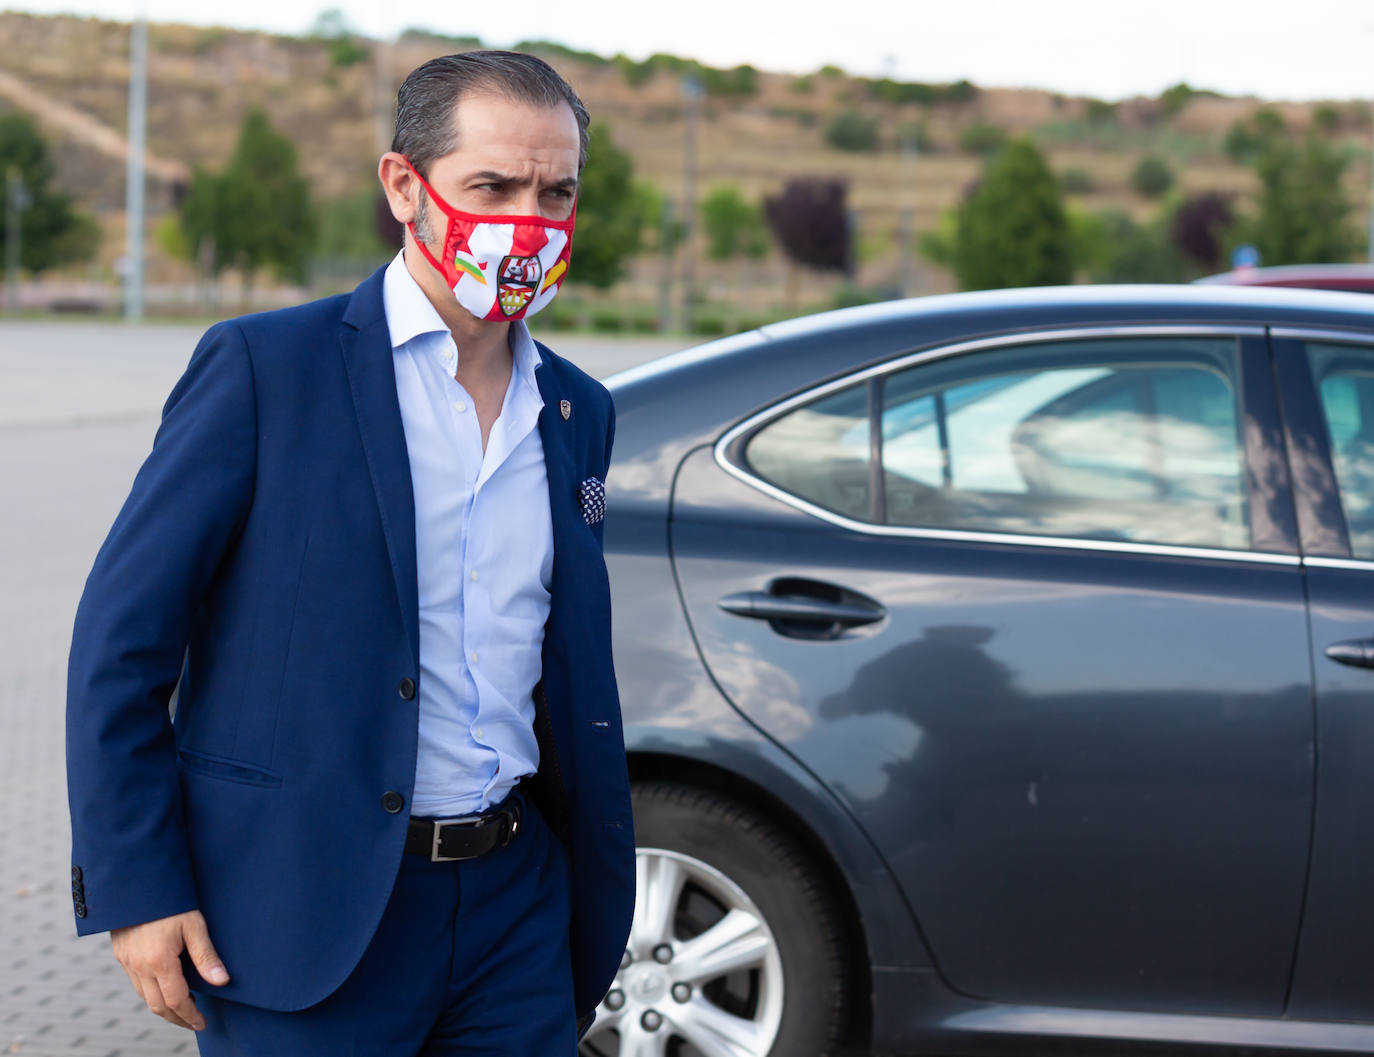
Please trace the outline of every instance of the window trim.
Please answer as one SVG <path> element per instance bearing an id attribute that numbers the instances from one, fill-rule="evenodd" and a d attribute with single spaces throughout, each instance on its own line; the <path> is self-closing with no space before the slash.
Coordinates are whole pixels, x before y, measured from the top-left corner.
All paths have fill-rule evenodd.
<path id="1" fill-rule="evenodd" d="M 1102 338 L 1189 337 L 1266 338 L 1267 328 L 1259 325 L 1160 325 L 1097 326 L 1022 332 L 915 350 L 812 387 L 750 415 L 727 430 L 714 444 L 714 460 L 728 474 L 755 489 L 798 510 L 849 531 L 877 536 L 1199 558 L 1294 566 L 1302 564 L 1300 555 L 1252 550 L 1233 550 L 1172 544 L 1150 544 L 1037 535 L 876 524 L 854 520 L 788 493 L 747 470 L 742 456 L 746 441 L 758 430 L 795 409 L 839 390 L 878 379 L 912 366 L 986 349 Z"/>

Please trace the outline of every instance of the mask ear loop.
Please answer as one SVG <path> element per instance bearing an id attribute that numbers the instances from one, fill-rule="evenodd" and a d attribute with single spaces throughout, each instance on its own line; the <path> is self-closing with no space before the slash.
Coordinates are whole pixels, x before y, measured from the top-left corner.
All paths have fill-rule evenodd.
<path id="1" fill-rule="evenodd" d="M 419 236 L 413 220 L 406 225 L 416 246 L 425 258 L 447 279 L 449 273 L 440 262 L 434 256 Z M 447 216 L 449 212 L 447 206 L 436 194 L 425 179 L 412 164 L 409 159 L 403 155 L 407 166 L 419 182 L 431 201 L 437 207 Z"/>

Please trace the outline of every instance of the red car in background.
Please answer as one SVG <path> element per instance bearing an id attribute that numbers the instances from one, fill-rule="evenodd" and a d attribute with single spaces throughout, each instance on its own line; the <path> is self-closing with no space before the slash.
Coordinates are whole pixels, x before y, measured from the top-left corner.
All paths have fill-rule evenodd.
<path id="1" fill-rule="evenodd" d="M 1316 264 L 1239 269 L 1198 279 L 1197 282 L 1233 285 L 1251 285 L 1310 288 L 1374 294 L 1374 264 Z"/>

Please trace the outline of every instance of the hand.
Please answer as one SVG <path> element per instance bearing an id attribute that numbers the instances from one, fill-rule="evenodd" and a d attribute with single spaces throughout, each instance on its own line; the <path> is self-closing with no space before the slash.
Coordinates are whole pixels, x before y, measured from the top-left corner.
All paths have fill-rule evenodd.
<path id="1" fill-rule="evenodd" d="M 211 943 L 203 915 L 198 910 L 184 913 L 111 931 L 111 940 L 115 956 L 131 980 L 136 991 L 153 1013 L 178 1026 L 198 1031 L 204 1029 L 205 1023 L 192 998 L 181 967 L 180 954 L 186 950 L 201 977 L 212 985 L 223 986 L 230 978 Z"/>

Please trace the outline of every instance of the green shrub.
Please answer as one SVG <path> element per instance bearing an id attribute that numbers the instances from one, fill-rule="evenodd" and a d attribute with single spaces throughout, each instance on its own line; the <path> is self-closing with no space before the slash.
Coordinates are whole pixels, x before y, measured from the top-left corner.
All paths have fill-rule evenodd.
<path id="1" fill-rule="evenodd" d="M 1163 91 L 1159 98 L 1161 110 L 1164 117 L 1171 118 L 1175 116 L 1199 93 L 1185 82 L 1181 82 Z"/>
<path id="2" fill-rule="evenodd" d="M 690 332 L 695 335 L 707 337 L 716 337 L 725 335 L 727 331 L 727 323 L 723 316 L 712 313 L 697 313 L 692 317 Z"/>
<path id="3" fill-rule="evenodd" d="M 1117 105 L 1096 99 L 1087 99 L 1085 105 L 1085 115 L 1090 122 L 1104 124 L 1116 121 L 1117 117 Z"/>
<path id="4" fill-rule="evenodd" d="M 967 154 L 988 155 L 995 153 L 1005 145 L 1008 138 L 1006 130 L 997 125 L 977 120 L 965 127 L 961 133 L 959 141 L 960 150 Z"/>
<path id="5" fill-rule="evenodd" d="M 366 60 L 371 56 L 368 48 L 352 37 L 339 37 L 329 41 L 329 51 L 331 66 L 336 69 L 345 68 Z"/>
<path id="6" fill-rule="evenodd" d="M 876 150 L 878 145 L 878 122 L 855 110 L 846 110 L 834 116 L 826 126 L 825 137 L 826 143 L 837 149 L 852 152 L 870 152 Z"/>
<path id="7" fill-rule="evenodd" d="M 592 311 L 590 319 L 592 329 L 599 332 L 619 332 L 625 329 L 625 320 L 618 309 L 599 308 Z"/>
<path id="8" fill-rule="evenodd" d="M 1081 167 L 1073 167 L 1065 170 L 1059 175 L 1059 182 L 1062 190 L 1068 194 L 1084 194 L 1091 193 L 1096 190 L 1096 182 L 1091 172 Z"/>
<path id="9" fill-rule="evenodd" d="M 1132 172 L 1131 185 L 1134 191 L 1143 196 L 1153 198 L 1161 196 L 1171 188 L 1175 179 L 1174 174 L 1167 162 L 1156 156 L 1146 156 L 1139 161 Z"/>

